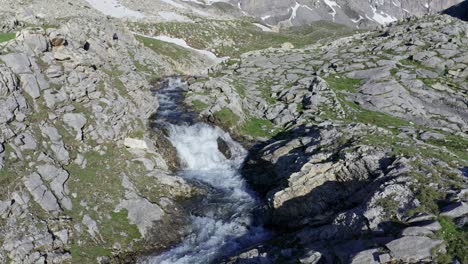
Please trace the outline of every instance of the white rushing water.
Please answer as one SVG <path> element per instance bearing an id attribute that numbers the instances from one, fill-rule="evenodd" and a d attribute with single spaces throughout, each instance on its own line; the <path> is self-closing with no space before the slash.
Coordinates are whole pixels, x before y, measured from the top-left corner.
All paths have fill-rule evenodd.
<path id="1" fill-rule="evenodd" d="M 228 133 L 219 128 L 202 123 L 197 123 L 193 125 L 179 124 L 166 124 L 169 131 L 169 139 L 177 150 L 183 168 L 178 174 L 185 178 L 199 181 L 214 189 L 203 199 L 201 207 L 205 210 L 190 217 L 192 221 L 190 235 L 184 239 L 182 243 L 160 255 L 147 258 L 141 263 L 156 264 L 185 264 L 208 263 L 234 253 L 243 248 L 265 239 L 267 232 L 261 227 L 254 224 L 252 218 L 252 213 L 260 203 L 248 188 L 246 183 L 239 171 L 248 152 L 241 145 L 233 140 Z M 172 109 L 168 95 L 174 92 L 174 85 L 182 85 L 179 81 L 170 80 L 166 88 L 158 92 L 164 94 L 164 108 Z M 231 155 L 228 159 L 219 149 L 218 140 L 224 141 L 228 147 Z M 168 115 L 164 115 L 162 120 L 168 123 Z"/>

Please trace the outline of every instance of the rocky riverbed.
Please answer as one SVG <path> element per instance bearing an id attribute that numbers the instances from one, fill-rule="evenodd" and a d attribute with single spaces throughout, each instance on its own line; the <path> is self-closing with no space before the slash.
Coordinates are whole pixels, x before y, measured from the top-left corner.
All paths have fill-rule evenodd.
<path id="1" fill-rule="evenodd" d="M 394 263 L 466 263 L 468 200 L 468 98 L 468 23 L 443 14 L 399 20 L 373 31 L 359 31 L 325 22 L 275 33 L 255 25 L 262 22 L 250 17 L 239 18 L 239 13 L 218 2 L 214 6 L 174 1 L 109 1 L 113 5 L 104 16 L 93 1 L 27 1 L 1 3 L 0 15 L 0 263 Z M 171 76 L 188 75 L 185 82 Z"/>

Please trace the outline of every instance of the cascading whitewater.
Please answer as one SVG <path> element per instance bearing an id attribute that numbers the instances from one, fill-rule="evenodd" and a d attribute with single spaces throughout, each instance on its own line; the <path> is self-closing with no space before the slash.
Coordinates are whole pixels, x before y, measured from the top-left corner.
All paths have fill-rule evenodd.
<path id="1" fill-rule="evenodd" d="M 255 225 L 252 221 L 252 213 L 259 204 L 257 199 L 249 190 L 245 181 L 239 172 L 241 166 L 247 154 L 246 150 L 231 138 L 229 134 L 218 128 L 202 123 L 197 123 L 193 125 L 179 124 L 180 119 L 175 122 L 168 121 L 168 116 L 175 117 L 174 112 L 170 113 L 166 109 L 176 110 L 175 105 L 171 105 L 170 97 L 164 95 L 164 106 L 162 120 L 167 123 L 166 127 L 169 133 L 169 139 L 176 149 L 183 168 L 178 174 L 184 178 L 196 180 L 215 189 L 207 195 L 203 202 L 208 209 L 197 215 L 191 217 L 192 222 L 190 235 L 184 239 L 182 243 L 160 255 L 147 258 L 141 263 L 184 263 L 209 263 L 218 258 L 229 255 L 247 246 L 255 243 L 265 238 L 268 233 L 261 227 Z M 178 81 L 168 80 L 166 92 L 160 91 L 166 95 L 175 91 L 174 86 L 182 84 Z M 218 140 L 224 141 L 228 147 L 231 155 L 228 159 L 219 149 Z"/>

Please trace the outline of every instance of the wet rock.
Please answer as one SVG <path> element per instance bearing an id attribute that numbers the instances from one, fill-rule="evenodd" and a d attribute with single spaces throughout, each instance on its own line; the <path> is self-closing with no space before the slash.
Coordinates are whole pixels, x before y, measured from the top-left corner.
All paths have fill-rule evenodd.
<path id="1" fill-rule="evenodd" d="M 218 138 L 217 141 L 218 146 L 218 150 L 228 159 L 230 159 L 232 158 L 232 154 L 229 146 L 226 141 L 221 138 Z"/>
<path id="2" fill-rule="evenodd" d="M 180 162 L 178 156 L 177 151 L 170 141 L 162 131 L 163 130 L 153 130 L 152 136 L 155 147 L 155 148 L 159 154 L 160 153 L 164 160 L 165 160 L 168 167 L 171 171 L 176 171 L 180 169 Z"/>

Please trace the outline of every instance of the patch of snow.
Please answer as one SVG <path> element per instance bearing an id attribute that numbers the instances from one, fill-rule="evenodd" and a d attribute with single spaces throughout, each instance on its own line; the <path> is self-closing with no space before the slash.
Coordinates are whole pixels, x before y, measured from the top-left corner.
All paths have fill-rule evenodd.
<path id="1" fill-rule="evenodd" d="M 111 16 L 117 18 L 135 18 L 140 19 L 145 17 L 145 15 L 140 12 L 129 9 L 124 6 L 121 5 L 119 0 L 86 0 L 92 7 L 101 12 L 105 15 Z"/>
<path id="2" fill-rule="evenodd" d="M 191 2 L 202 5 L 206 5 L 205 4 L 204 2 L 201 2 L 197 0 L 182 0 L 185 2 Z"/>
<path id="3" fill-rule="evenodd" d="M 263 20 L 265 20 L 271 17 L 271 15 L 267 15 L 260 18 Z"/>
<path id="4" fill-rule="evenodd" d="M 163 2 L 173 6 L 177 8 L 184 9 L 186 9 L 186 7 L 180 4 L 175 2 L 172 0 L 160 0 Z"/>
<path id="5" fill-rule="evenodd" d="M 138 34 L 136 35 L 138 35 L 159 40 L 162 41 L 180 46 L 187 49 L 194 51 L 207 57 L 213 61 L 217 63 L 224 61 L 229 57 L 218 58 L 214 53 L 213 53 L 209 51 L 205 50 L 196 49 L 188 45 L 185 40 L 177 38 L 173 38 L 165 35 L 156 36 L 156 37 L 146 35 Z"/>
<path id="6" fill-rule="evenodd" d="M 295 19 L 297 15 L 297 11 L 301 6 L 300 4 L 296 2 L 294 7 L 292 7 L 292 13 L 290 19 L 291 20 Z"/>
<path id="7" fill-rule="evenodd" d="M 329 14 L 332 15 L 333 19 L 333 21 L 335 21 L 335 17 L 337 13 L 336 9 L 334 8 L 336 7 L 341 8 L 335 1 L 331 0 L 323 0 L 325 3 L 326 4 L 332 9 L 332 12 Z"/>
<path id="8" fill-rule="evenodd" d="M 161 18 L 167 21 L 187 22 L 193 22 L 192 20 L 184 16 L 178 14 L 174 12 L 160 11 L 158 14 Z"/>
<path id="9" fill-rule="evenodd" d="M 230 2 L 227 0 L 205 0 L 205 3 L 206 1 L 208 5 L 211 5 L 218 2 Z"/>
<path id="10" fill-rule="evenodd" d="M 394 6 L 399 7 L 401 7 L 401 2 L 398 0 L 393 0 L 392 2 Z"/>
<path id="11" fill-rule="evenodd" d="M 310 10 L 312 11 L 314 10 L 310 8 L 310 7 L 306 5 L 302 5 L 296 2 L 295 1 L 295 6 L 291 8 L 291 7 L 288 9 L 292 9 L 292 13 L 289 19 L 290 22 L 297 17 L 297 12 L 299 8 L 305 8 Z M 264 20 L 267 18 L 261 18 Z M 268 17 L 270 17 L 269 15 Z"/>
<path id="12" fill-rule="evenodd" d="M 373 17 L 370 19 L 382 25 L 384 25 L 393 22 L 397 20 L 396 18 L 381 11 L 377 11 L 377 8 L 373 6 L 371 6 L 371 8 L 373 12 Z M 367 15 L 366 16 L 367 18 Z"/>
<path id="13" fill-rule="evenodd" d="M 253 24 L 261 29 L 262 29 L 262 31 L 268 32 L 272 32 L 272 29 L 264 25 L 257 23 L 253 23 Z"/>
<path id="14" fill-rule="evenodd" d="M 203 5 L 211 5 L 218 2 L 228 2 L 228 0 L 183 0 L 181 1 L 188 2 L 192 2 Z"/>
<path id="15" fill-rule="evenodd" d="M 241 10 L 241 11 L 244 15 L 248 16 L 248 13 L 243 10 L 240 2 L 238 2 L 238 9 Z"/>
<path id="16" fill-rule="evenodd" d="M 358 19 L 352 19 L 350 20 L 354 23 L 358 23 L 362 20 L 364 19 L 364 16 L 363 18 L 360 14 Z"/>

